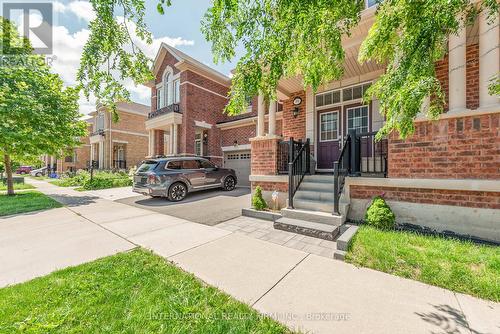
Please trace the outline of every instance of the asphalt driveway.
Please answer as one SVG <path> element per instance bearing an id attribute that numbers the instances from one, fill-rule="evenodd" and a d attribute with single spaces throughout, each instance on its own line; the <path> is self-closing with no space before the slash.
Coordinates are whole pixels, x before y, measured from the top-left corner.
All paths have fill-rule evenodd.
<path id="1" fill-rule="evenodd" d="M 185 200 L 178 202 L 171 202 L 163 198 L 151 198 L 140 195 L 132 197 L 117 200 L 117 202 L 149 210 L 194 222 L 211 226 L 240 216 L 242 208 L 249 207 L 251 201 L 250 188 L 239 187 L 234 190 L 229 192 L 221 190 L 210 190 L 195 192 L 188 195 Z"/>

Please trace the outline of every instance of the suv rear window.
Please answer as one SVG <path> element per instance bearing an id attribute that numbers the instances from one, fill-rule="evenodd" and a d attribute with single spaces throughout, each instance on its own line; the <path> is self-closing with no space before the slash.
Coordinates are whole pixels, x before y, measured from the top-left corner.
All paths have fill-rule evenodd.
<path id="1" fill-rule="evenodd" d="M 200 169 L 199 164 L 197 160 L 186 160 L 182 161 L 182 169 Z"/>
<path id="2" fill-rule="evenodd" d="M 178 160 L 174 160 L 176 161 L 169 161 L 166 167 L 168 169 L 175 169 L 177 170 L 182 168 L 182 161 Z"/>
<path id="3" fill-rule="evenodd" d="M 138 169 L 137 172 L 146 172 L 150 171 L 154 169 L 158 163 L 157 161 L 144 161 Z"/>

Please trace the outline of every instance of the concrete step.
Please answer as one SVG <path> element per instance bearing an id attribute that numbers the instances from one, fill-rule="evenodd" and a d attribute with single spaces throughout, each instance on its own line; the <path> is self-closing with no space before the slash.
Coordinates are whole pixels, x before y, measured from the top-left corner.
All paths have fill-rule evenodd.
<path id="1" fill-rule="evenodd" d="M 283 217 L 274 222 L 274 228 L 277 229 L 318 238 L 333 241 L 339 233 L 339 228 L 338 226 L 296 219 L 287 218 Z"/>
<path id="2" fill-rule="evenodd" d="M 333 187 L 333 183 L 323 182 L 311 182 L 305 179 L 304 179 L 300 185 L 299 188 L 300 190 L 309 191 L 333 192 L 334 188 Z"/>
<path id="3" fill-rule="evenodd" d="M 308 182 L 319 183 L 329 183 L 333 184 L 334 183 L 334 179 L 333 175 L 320 175 L 316 174 L 318 175 L 305 175 L 304 180 L 304 181 Z"/>
<path id="4" fill-rule="evenodd" d="M 294 208 L 313 211 L 319 211 L 332 213 L 334 208 L 334 204 L 332 200 L 332 202 L 320 201 L 305 199 L 298 199 L 294 198 L 293 203 Z"/>
<path id="5" fill-rule="evenodd" d="M 334 259 L 341 260 L 341 261 L 345 261 L 345 259 L 347 252 L 345 251 L 339 250 L 335 250 L 334 253 Z"/>
<path id="6" fill-rule="evenodd" d="M 289 218 L 298 220 L 302 220 L 312 222 L 325 224 L 337 226 L 341 225 L 345 220 L 345 216 L 332 215 L 332 212 L 327 212 L 313 211 L 297 209 L 290 209 L 286 208 L 281 210 L 281 212 L 284 218 Z"/>
<path id="7" fill-rule="evenodd" d="M 332 191 L 320 191 L 306 190 L 302 190 L 300 187 L 299 190 L 295 193 L 294 200 L 297 199 L 301 199 L 317 201 L 332 203 L 332 205 L 334 201 L 334 197 L 333 188 Z"/>

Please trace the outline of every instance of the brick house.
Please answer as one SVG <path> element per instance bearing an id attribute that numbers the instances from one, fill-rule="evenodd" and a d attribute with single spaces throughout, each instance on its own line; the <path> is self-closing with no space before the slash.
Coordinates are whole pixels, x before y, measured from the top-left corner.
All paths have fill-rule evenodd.
<path id="1" fill-rule="evenodd" d="M 92 128 L 89 132 L 89 152 L 90 160 L 96 161 L 99 169 L 127 169 L 139 164 L 148 153 L 148 132 L 146 131 L 145 124 L 149 110 L 149 106 L 134 102 L 128 103 L 120 101 L 117 105 L 117 112 L 119 117 L 119 121 L 115 123 L 112 119 L 112 114 L 106 110 L 104 106 L 98 106 L 96 111 L 90 113 Z"/>
<path id="2" fill-rule="evenodd" d="M 275 227 L 303 233 L 316 233 L 308 222 L 322 223 L 331 227 L 319 226 L 316 235 L 326 234 L 332 237 L 339 233 L 339 227 L 346 219 L 363 220 L 367 207 L 374 196 L 383 195 L 395 212 L 398 222 L 500 242 L 500 105 L 498 96 L 488 95 L 488 84 L 491 77 L 499 73 L 499 33 L 498 20 L 490 26 L 484 16 L 480 16 L 474 24 L 449 39 L 448 54 L 436 64 L 437 75 L 446 94 L 446 110 L 437 121 L 426 120 L 423 113 L 415 119 L 416 131 L 409 139 L 402 140 L 394 133 L 384 141 L 374 142 L 374 135 L 385 121 L 380 114 L 378 100 L 366 105 L 361 102 L 362 93 L 384 72 L 384 66 L 374 63 L 360 65 L 357 61 L 359 47 L 374 20 L 375 7 L 363 10 L 360 24 L 343 42 L 346 51 L 345 74 L 341 80 L 329 83 L 315 92 L 310 88 L 304 90 L 301 77 L 280 80 L 277 94 L 283 106 L 280 125 L 274 125 L 275 115 L 274 100 L 268 108 L 260 98 L 257 104 L 257 135 L 251 139 L 251 173 L 250 178 L 252 189 L 260 185 L 267 200 L 271 201 L 271 194 L 276 190 L 285 221 Z M 286 157 L 294 161 L 292 172 L 282 164 L 284 148 Z M 321 175 L 304 175 L 308 172 L 325 172 Z M 313 169 L 305 167 L 312 160 Z M 338 176 L 333 175 L 335 164 Z"/>
<path id="3" fill-rule="evenodd" d="M 250 163 L 250 139 L 256 135 L 257 114 L 256 99 L 252 105 L 240 115 L 234 116 L 229 116 L 223 113 L 224 108 L 228 101 L 227 97 L 231 82 L 230 78 L 220 73 L 180 51 L 163 43 L 155 58 L 153 71 L 156 79 L 144 84 L 151 88 L 151 110 L 145 123 L 146 128 L 149 134 L 149 156 L 164 155 L 197 155 L 206 157 L 221 166 L 236 169 L 239 185 L 249 185 Z M 276 131 L 281 134 L 281 105 L 277 104 Z"/>

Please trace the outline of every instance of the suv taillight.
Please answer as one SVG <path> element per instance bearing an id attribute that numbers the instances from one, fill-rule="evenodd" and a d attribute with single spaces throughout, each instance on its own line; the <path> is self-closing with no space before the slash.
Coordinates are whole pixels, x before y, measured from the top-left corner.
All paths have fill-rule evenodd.
<path id="1" fill-rule="evenodd" d="M 160 180 L 156 177 L 158 176 L 153 175 L 149 175 L 148 178 L 148 184 L 154 184 L 159 183 L 158 181 Z"/>

